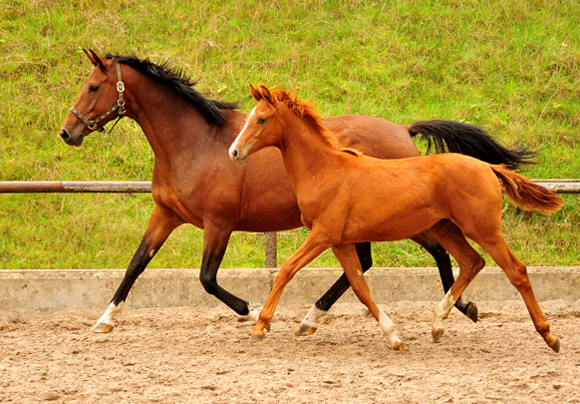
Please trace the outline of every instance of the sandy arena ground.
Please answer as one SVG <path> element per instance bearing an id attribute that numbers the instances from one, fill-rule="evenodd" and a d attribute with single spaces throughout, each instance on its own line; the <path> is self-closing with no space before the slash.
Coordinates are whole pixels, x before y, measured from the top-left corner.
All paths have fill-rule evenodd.
<path id="1" fill-rule="evenodd" d="M 481 320 L 474 325 L 455 309 L 446 324 L 446 333 L 438 344 L 432 342 L 429 328 L 435 302 L 402 302 L 382 306 L 396 323 L 406 348 L 402 353 L 390 350 L 380 329 L 361 304 L 338 304 L 323 321 L 317 333 L 309 337 L 296 337 L 294 333 L 308 306 L 280 306 L 265 341 L 250 343 L 248 336 L 253 324 L 241 321 L 227 308 L 203 309 L 185 307 L 173 308 L 128 310 L 119 315 L 117 328 L 110 334 L 91 334 L 88 329 L 102 313 L 91 311 L 60 312 L 48 315 L 34 315 L 0 312 L 0 403 L 33 403 L 51 401 L 62 403 L 459 403 L 580 403 L 580 302 L 540 302 L 551 323 L 554 334 L 561 338 L 562 349 L 558 355 L 549 349 L 535 331 L 522 301 L 478 302 Z"/>

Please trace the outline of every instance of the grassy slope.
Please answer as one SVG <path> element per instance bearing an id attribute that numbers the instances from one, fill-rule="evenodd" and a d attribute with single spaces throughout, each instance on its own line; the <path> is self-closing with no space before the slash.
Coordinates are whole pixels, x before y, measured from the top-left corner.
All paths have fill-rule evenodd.
<path id="1" fill-rule="evenodd" d="M 92 68 L 80 50 L 81 45 L 103 53 L 133 54 L 160 62 L 169 58 L 190 76 L 201 79 L 199 89 L 212 97 L 227 100 L 241 99 L 241 109 L 248 110 L 252 105 L 247 88 L 249 82 L 298 88 L 301 98 L 312 100 L 325 115 L 356 113 L 375 115 L 403 124 L 423 119 L 457 119 L 482 126 L 507 144 L 518 141 L 539 151 L 540 164 L 525 171 L 526 176 L 537 178 L 580 178 L 580 142 L 577 132 L 580 125 L 580 33 L 580 3 L 576 1 L 393 1 L 388 3 L 364 1 L 266 1 L 204 2 L 120 0 L 112 3 L 98 0 L 63 2 L 54 0 L 0 1 L 0 180 L 150 180 L 153 156 L 137 125 L 125 119 L 111 135 L 92 135 L 80 149 L 67 147 L 57 136 L 61 122 Z M 1 195 L 0 200 L 0 268 L 91 268 L 126 267 L 141 238 L 153 205 L 149 195 Z M 530 265 L 580 264 L 580 205 L 578 196 L 568 196 L 564 210 L 551 217 L 524 214 L 507 205 L 504 213 L 506 236 L 517 255 Z M 154 267 L 198 267 L 201 261 L 201 230 L 185 226 L 175 232 L 150 266 Z M 263 266 L 263 240 L 258 234 L 234 234 L 223 267 Z M 376 265 L 433 265 L 431 258 L 408 241 L 374 246 Z M 305 234 L 304 229 L 281 234 L 280 259 L 281 263 L 298 247 Z M 329 253 L 313 265 L 337 265 Z"/>

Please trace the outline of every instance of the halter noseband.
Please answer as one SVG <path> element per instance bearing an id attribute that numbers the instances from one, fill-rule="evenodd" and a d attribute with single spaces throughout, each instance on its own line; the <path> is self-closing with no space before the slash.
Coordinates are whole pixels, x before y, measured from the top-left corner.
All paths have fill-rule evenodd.
<path id="1" fill-rule="evenodd" d="M 115 105 L 97 118 L 92 120 L 89 120 L 73 107 L 69 110 L 92 131 L 111 133 L 117 123 L 126 113 L 125 106 L 125 102 L 123 98 L 123 94 L 125 90 L 125 86 L 122 80 L 121 69 L 119 62 L 116 62 L 117 78 L 116 88 L 118 93 L 118 99 Z M 110 115 L 116 111 L 118 115 L 117 121 L 114 123 L 112 128 L 107 132 L 103 126 L 98 126 L 98 123 Z"/>

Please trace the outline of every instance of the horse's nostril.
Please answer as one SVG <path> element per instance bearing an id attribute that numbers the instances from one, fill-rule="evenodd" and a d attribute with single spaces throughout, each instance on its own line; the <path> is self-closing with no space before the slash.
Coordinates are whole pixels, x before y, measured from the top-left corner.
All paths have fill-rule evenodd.
<path id="1" fill-rule="evenodd" d="M 70 136 L 66 130 L 67 129 L 62 129 L 61 133 L 60 134 L 61 138 L 66 141 L 70 139 Z"/>
<path id="2" fill-rule="evenodd" d="M 235 158 L 239 157 L 238 156 L 238 151 L 235 149 L 233 149 L 232 152 L 232 156 Z"/>

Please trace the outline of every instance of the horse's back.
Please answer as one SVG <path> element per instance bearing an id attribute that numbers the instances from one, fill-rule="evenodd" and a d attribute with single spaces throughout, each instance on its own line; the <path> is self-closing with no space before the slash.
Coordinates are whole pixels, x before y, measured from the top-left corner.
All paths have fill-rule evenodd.
<path id="1" fill-rule="evenodd" d="M 324 119 L 324 124 L 337 138 L 343 147 L 350 148 L 362 151 L 365 155 L 382 159 L 392 159 L 412 157 L 420 155 L 405 125 L 400 125 L 380 118 L 358 115 L 347 115 Z"/>

